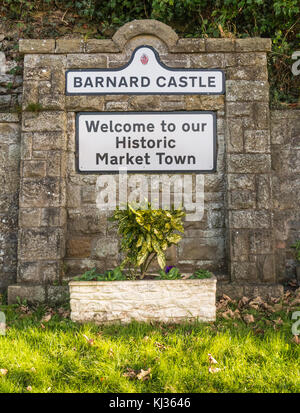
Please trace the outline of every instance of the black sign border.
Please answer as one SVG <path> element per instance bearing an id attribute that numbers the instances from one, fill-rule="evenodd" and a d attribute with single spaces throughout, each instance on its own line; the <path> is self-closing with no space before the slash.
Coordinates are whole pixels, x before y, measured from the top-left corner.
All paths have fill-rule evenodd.
<path id="1" fill-rule="evenodd" d="M 65 94 L 68 96 L 77 96 L 100 95 L 221 95 L 225 94 L 225 74 L 224 70 L 220 69 L 206 69 L 184 68 L 172 68 L 165 65 L 160 59 L 159 54 L 152 46 L 146 45 L 141 45 L 135 49 L 132 53 L 130 60 L 124 65 L 120 67 L 116 68 L 96 69 L 97 68 L 77 69 L 70 69 L 66 70 L 65 75 Z M 70 72 L 86 72 L 90 71 L 109 72 L 114 72 L 121 71 L 127 68 L 132 62 L 136 53 L 140 48 L 146 48 L 151 49 L 154 53 L 156 57 L 157 61 L 161 67 L 169 71 L 204 72 L 221 72 L 222 76 L 222 92 L 170 92 L 166 93 L 158 92 L 113 92 L 108 93 L 106 92 L 68 92 L 67 87 L 67 74 Z"/>
<path id="2" fill-rule="evenodd" d="M 81 171 L 79 167 L 79 117 L 82 115 L 98 115 L 107 114 L 115 116 L 122 115 L 140 115 L 149 114 L 153 115 L 158 114 L 168 115 L 170 114 L 174 115 L 181 114 L 211 114 L 213 117 L 213 157 L 214 155 L 213 164 L 213 170 L 191 170 L 187 171 L 183 170 L 166 170 L 162 171 L 158 170 L 126 170 L 126 173 L 145 174 L 174 174 L 178 173 L 183 174 L 211 174 L 217 172 L 217 117 L 216 112 L 212 111 L 182 111 L 170 112 L 162 111 L 132 112 L 86 112 L 82 111 L 76 113 L 75 134 L 75 144 L 76 148 L 75 157 L 75 169 L 77 173 L 86 175 L 89 174 L 119 174 L 123 172 L 117 170 L 109 171 L 93 170 L 85 171 Z"/>

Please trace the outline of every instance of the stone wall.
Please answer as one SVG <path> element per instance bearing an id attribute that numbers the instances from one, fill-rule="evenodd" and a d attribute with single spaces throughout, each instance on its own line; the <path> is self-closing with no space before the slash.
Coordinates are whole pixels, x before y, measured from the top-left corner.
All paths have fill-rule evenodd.
<path id="1" fill-rule="evenodd" d="M 18 238 L 17 234 L 18 220 L 18 197 L 20 176 L 19 171 L 20 145 L 20 129 L 18 116 L 10 113 L 0 113 L 0 293 L 6 291 L 8 285 L 12 284 L 16 281 L 17 265 L 17 242 Z"/>
<path id="2" fill-rule="evenodd" d="M 179 246 L 168 251 L 168 262 L 190 271 L 197 267 L 209 268 L 218 276 L 218 289 L 234 295 L 257 293 L 279 295 L 283 291 L 278 283 L 294 275 L 292 252 L 289 247 L 291 242 L 300 237 L 297 204 L 299 197 L 299 117 L 297 112 L 269 111 L 269 88 L 267 76 L 266 56 L 271 46 L 269 39 L 179 39 L 173 30 L 159 21 L 133 21 L 120 28 L 111 40 L 88 39 L 20 40 L 19 49 L 24 56 L 24 90 L 22 103 L 21 148 L 17 286 L 11 286 L 9 295 L 12 302 L 17 295 L 28 296 L 31 290 L 40 301 L 56 296 L 62 283 L 94 266 L 101 270 L 120 264 L 117 233 L 108 225 L 106 212 L 98 210 L 96 204 L 97 175 L 78 174 L 75 169 L 75 114 L 80 111 L 176 111 L 211 110 L 217 113 L 218 148 L 217 173 L 205 175 L 205 217 L 199 222 L 185 222 L 185 235 Z M 65 70 L 72 68 L 117 68 L 127 63 L 134 49 L 143 44 L 153 46 L 159 53 L 161 61 L 171 67 L 194 68 L 221 68 L 226 72 L 226 96 L 157 96 L 65 96 Z M 16 220 L 10 222 L 14 231 L 11 236 L 11 256 L 16 253 Z M 8 146 L 2 146 L 3 159 L 8 162 Z M 12 278 L 2 276 L 3 285 L 11 284 Z M 13 159 L 16 177 L 18 172 L 18 156 Z M 36 113 L 30 111 L 31 106 L 40 108 Z M 8 123 L 17 120 L 16 114 L 11 117 Z M 18 127 L 14 124 L 17 138 Z"/>
<path id="3" fill-rule="evenodd" d="M 293 278 L 295 274 L 295 250 L 290 247 L 295 241 L 300 239 L 300 111 L 280 111 L 276 110 L 271 112 L 271 135 L 272 163 L 273 177 L 272 184 L 274 215 L 276 263 L 276 272 L 279 282 L 282 282 L 289 278 Z"/>

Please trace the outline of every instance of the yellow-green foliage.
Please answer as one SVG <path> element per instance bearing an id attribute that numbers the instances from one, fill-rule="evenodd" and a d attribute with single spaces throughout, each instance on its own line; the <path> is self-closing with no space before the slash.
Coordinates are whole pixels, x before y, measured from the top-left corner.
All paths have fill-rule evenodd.
<path id="1" fill-rule="evenodd" d="M 131 205 L 127 205 L 126 209 L 120 209 L 118 206 L 110 220 L 116 224 L 118 228 L 118 233 L 122 236 L 121 245 L 121 250 L 125 253 L 126 257 L 121 266 L 127 265 L 133 271 L 133 275 L 136 276 L 138 267 L 140 270 L 140 277 L 143 278 L 151 262 L 156 258 L 159 265 L 162 269 L 166 266 L 165 250 L 173 244 L 177 244 L 181 240 L 182 236 L 174 231 L 183 232 L 184 231 L 182 223 L 182 219 L 185 214 L 181 209 L 166 210 L 160 209 L 152 209 L 150 203 L 147 203 L 144 208 L 135 208 Z"/>

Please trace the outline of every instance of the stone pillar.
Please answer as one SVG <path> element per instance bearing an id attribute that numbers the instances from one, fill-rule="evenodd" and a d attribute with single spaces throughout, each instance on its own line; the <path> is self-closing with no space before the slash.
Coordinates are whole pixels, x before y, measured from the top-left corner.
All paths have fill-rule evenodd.
<path id="1" fill-rule="evenodd" d="M 227 199 L 228 263 L 232 282 L 243 284 L 276 283 L 274 263 L 273 206 L 271 186 L 271 155 L 269 113 L 269 86 L 267 76 L 267 67 L 266 52 L 271 49 L 271 43 L 269 39 L 236 40 L 236 49 L 234 66 L 227 71 L 226 92 L 226 117 Z"/>
<path id="2" fill-rule="evenodd" d="M 26 55 L 24 61 L 24 87 L 21 144 L 21 180 L 19 200 L 19 229 L 17 286 L 10 286 L 8 292 L 9 303 L 14 301 L 16 296 L 23 297 L 33 295 L 37 301 L 43 301 L 47 299 L 47 286 L 59 282 L 62 272 L 62 261 L 65 255 L 66 203 L 66 197 L 65 193 L 66 149 L 67 144 L 66 133 L 67 119 L 65 109 L 64 79 L 66 56 L 40 55 Z"/>
<path id="3" fill-rule="evenodd" d="M 20 146 L 20 131 L 18 115 L 10 113 L 0 113 L 0 293 L 6 291 L 7 286 L 15 282 L 16 280 L 17 254 L 17 241 L 18 203 L 19 180 Z"/>

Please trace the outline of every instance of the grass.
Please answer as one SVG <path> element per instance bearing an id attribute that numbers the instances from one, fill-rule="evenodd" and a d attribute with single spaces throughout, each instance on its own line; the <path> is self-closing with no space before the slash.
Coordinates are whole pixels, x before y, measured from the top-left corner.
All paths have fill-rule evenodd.
<path id="1" fill-rule="evenodd" d="M 292 341 L 291 324 L 291 313 L 275 313 L 266 320 L 261 313 L 251 310 L 257 321 L 250 326 L 241 320 L 227 320 L 220 318 L 214 323 L 198 323 L 174 326 L 175 325 L 132 323 L 126 326 L 112 325 L 108 326 L 84 325 L 77 324 L 55 312 L 49 321 L 42 321 L 46 308 L 40 307 L 30 313 L 20 311 L 20 306 L 0 306 L 0 310 L 6 313 L 8 328 L 6 335 L 0 337 L 0 369 L 6 369 L 8 374 L 0 375 L 0 393 L 39 392 L 47 393 L 70 392 L 115 392 L 178 392 L 296 392 L 300 392 L 299 371 L 299 345 Z M 222 369 L 216 373 L 209 373 L 208 352 L 219 362 L 216 366 Z M 134 375 L 141 369 L 145 370 L 152 368 L 147 381 L 140 380 Z M 129 369 L 134 369 L 133 378 L 123 376 Z M 280 316 L 282 324 L 278 325 L 274 321 Z"/>

